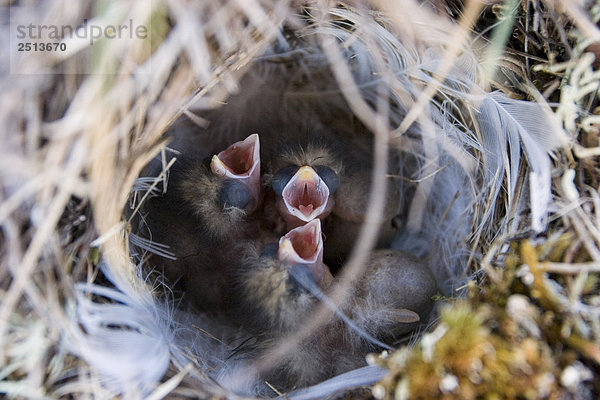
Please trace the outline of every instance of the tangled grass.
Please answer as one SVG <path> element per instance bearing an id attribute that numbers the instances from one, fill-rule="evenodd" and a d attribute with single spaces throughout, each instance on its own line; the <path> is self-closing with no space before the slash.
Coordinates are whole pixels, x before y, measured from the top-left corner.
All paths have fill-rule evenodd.
<path id="1" fill-rule="evenodd" d="M 596 398 L 600 392 L 600 304 L 598 276 L 600 268 L 599 128 L 597 110 L 600 5 L 589 2 L 549 1 L 462 2 L 458 1 L 348 2 L 248 1 L 188 1 L 72 2 L 51 0 L 35 2 L 11 2 L 4 18 L 57 25 L 79 26 L 84 19 L 101 26 L 129 21 L 148 27 L 146 39 L 89 44 L 88 39 L 65 39 L 68 51 L 16 54 L 13 43 L 2 42 L 3 58 L 11 63 L 2 68 L 0 176 L 0 392 L 14 398 L 105 397 L 182 397 L 237 396 L 216 384 L 206 373 L 208 367 L 184 349 L 165 353 L 157 343 L 175 340 L 156 327 L 169 318 L 153 309 L 155 290 L 144 281 L 140 265 L 132 261 L 126 207 L 136 207 L 149 189 L 136 180 L 147 162 L 165 152 L 164 132 L 181 114 L 203 125 L 193 107 L 215 108 L 234 92 L 247 69 L 286 35 L 289 43 L 302 40 L 307 21 L 328 33 L 315 39 L 353 113 L 387 146 L 411 146 L 404 132 L 415 122 L 427 133 L 433 119 L 423 118 L 432 103 L 453 116 L 452 124 L 464 132 L 477 132 L 476 106 L 455 96 L 459 88 L 447 82 L 477 82 L 468 92 L 476 96 L 498 88 L 511 97 L 545 105 L 567 132 L 560 146 L 551 151 L 551 198 L 542 213 L 529 201 L 535 191 L 527 179 L 532 162 L 527 150 L 510 160 L 501 175 L 486 175 L 481 165 L 463 165 L 481 179 L 472 185 L 488 196 L 477 202 L 470 233 L 463 241 L 471 251 L 460 267 L 470 273 L 466 296 L 447 300 L 437 324 L 412 346 L 368 359 L 389 371 L 381 381 L 368 387 L 376 398 L 472 398 L 486 396 L 501 398 Z M 362 45 L 390 88 L 407 87 L 392 67 L 416 68 L 404 60 L 423 60 L 436 51 L 433 64 L 409 78 L 414 91 L 397 97 L 408 113 L 391 127 L 382 124 L 382 111 L 355 85 L 354 64 L 343 54 L 355 45 Z M 105 359 L 95 342 L 93 332 L 111 337 L 121 326 L 147 337 L 146 348 L 157 349 L 151 360 L 155 375 L 140 374 L 137 354 Z M 122 326 L 81 325 L 80 313 L 99 299 L 109 299 L 143 310 L 139 321 L 122 320 Z M 467 149 L 482 163 L 484 150 L 448 142 L 448 154 Z M 408 226 L 421 226 L 424 212 L 414 208 Z M 471 51 L 476 55 L 474 68 L 456 68 L 472 62 Z M 424 169 L 423 176 L 435 173 L 436 165 Z M 107 277 L 126 297 L 115 294 Z M 460 71 L 476 71 L 473 76 L 461 77 Z M 411 51 L 401 55 L 397 42 Z M 436 189 L 422 184 L 425 195 Z M 367 232 L 362 253 L 369 251 Z M 14 31 L 1 36 L 14 39 Z"/>

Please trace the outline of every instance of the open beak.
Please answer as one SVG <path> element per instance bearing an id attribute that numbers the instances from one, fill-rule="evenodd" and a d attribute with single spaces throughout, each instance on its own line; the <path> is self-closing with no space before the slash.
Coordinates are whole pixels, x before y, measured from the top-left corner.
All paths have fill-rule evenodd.
<path id="1" fill-rule="evenodd" d="M 223 151 L 213 156 L 210 165 L 212 173 L 220 179 L 225 180 L 236 180 L 244 184 L 248 189 L 252 200 L 247 208 L 254 209 L 258 204 L 260 197 L 260 146 L 258 134 L 252 134 L 242 141 L 236 142 Z"/>
<path id="2" fill-rule="evenodd" d="M 280 209 L 288 222 L 295 226 L 299 225 L 317 218 L 325 217 L 331 210 L 333 206 L 333 200 L 330 196 L 330 191 L 327 185 L 315 171 L 311 166 L 302 166 L 285 186 L 282 192 Z"/>
<path id="3" fill-rule="evenodd" d="M 334 280 L 329 269 L 323 262 L 323 243 L 321 229 L 321 224 L 319 219 L 315 219 L 304 225 L 293 229 L 280 238 L 279 245 L 278 256 L 279 260 L 293 268 L 294 265 L 300 264 L 309 267 L 313 274 L 316 284 L 324 288 L 328 286 Z"/>

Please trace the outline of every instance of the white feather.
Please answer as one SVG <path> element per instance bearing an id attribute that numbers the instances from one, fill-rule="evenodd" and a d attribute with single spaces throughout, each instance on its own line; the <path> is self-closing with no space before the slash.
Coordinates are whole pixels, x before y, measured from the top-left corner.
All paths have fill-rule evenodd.
<path id="1" fill-rule="evenodd" d="M 484 176 L 492 194 L 491 199 L 496 199 L 501 188 L 502 176 L 506 175 L 506 188 L 510 205 L 517 182 L 520 166 L 521 148 L 525 154 L 530 171 L 528 171 L 531 215 L 531 229 L 540 233 L 545 227 L 545 221 L 551 196 L 551 165 L 549 152 L 565 143 L 566 135 L 555 120 L 549 116 L 541 105 L 537 103 L 511 99 L 500 92 L 494 92 L 489 94 L 473 97 L 472 100 L 480 102 L 477 118 L 484 147 L 483 159 L 485 169 Z M 478 229 L 484 228 L 494 207 L 491 206 Z"/>
<path id="2" fill-rule="evenodd" d="M 170 356 L 169 345 L 171 341 L 165 321 L 149 292 L 136 290 L 126 280 L 117 278 L 106 264 L 102 262 L 102 270 L 117 288 L 113 289 L 92 284 L 79 284 L 75 285 L 76 295 L 76 310 L 71 316 L 71 324 L 65 336 L 65 344 L 68 350 L 85 361 L 98 372 L 102 383 L 107 389 L 116 394 L 136 393 L 142 395 L 149 393 L 162 378 L 169 364 Z M 101 297 L 109 301 L 101 303 L 92 299 Z"/>

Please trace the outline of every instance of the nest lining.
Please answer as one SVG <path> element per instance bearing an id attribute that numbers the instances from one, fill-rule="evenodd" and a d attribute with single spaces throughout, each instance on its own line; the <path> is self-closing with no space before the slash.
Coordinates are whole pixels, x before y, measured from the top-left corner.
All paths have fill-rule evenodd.
<path id="1" fill-rule="evenodd" d="M 265 57 L 264 46 L 275 37 L 282 15 L 283 8 L 274 7 L 270 24 L 263 19 L 259 25 L 255 20 L 254 23 L 260 26 L 257 36 L 247 36 L 247 25 L 241 24 L 236 28 L 231 28 L 231 33 L 242 32 L 236 49 L 247 48 L 246 56 L 235 57 L 227 62 L 223 56 L 233 51 L 219 42 L 219 56 L 215 58 L 198 59 L 191 56 L 193 68 L 184 62 L 173 68 L 173 63 L 165 61 L 154 76 L 157 81 L 151 84 L 147 82 L 139 86 L 146 89 L 140 92 L 127 85 L 127 90 L 113 90 L 112 95 L 102 96 L 102 84 L 117 85 L 115 81 L 99 79 L 92 77 L 79 86 L 77 102 L 73 101 L 65 116 L 73 117 L 78 115 L 78 112 L 86 112 L 88 119 L 97 123 L 91 125 L 95 127 L 83 134 L 86 124 L 66 118 L 44 126 L 44 134 L 50 138 L 50 142 L 41 141 L 41 152 L 45 165 L 51 165 L 56 159 L 64 160 L 65 170 L 60 174 L 40 173 L 40 167 L 20 160 L 28 160 L 27 152 L 19 152 L 19 156 L 7 160 L 17 160 L 6 170 L 8 178 L 12 171 L 18 170 L 18 176 L 39 176 L 30 187 L 15 191 L 14 179 L 6 179 L 9 198 L 15 200 L 33 190 L 38 193 L 37 201 L 25 205 L 24 208 L 33 210 L 31 220 L 28 212 L 15 211 L 9 220 L 3 224 L 3 240 L 9 273 L 16 277 L 9 291 L 3 296 L 3 310 L 13 316 L 8 329 L 11 344 L 27 343 L 24 338 L 41 341 L 48 357 L 52 357 L 53 365 L 60 365 L 50 370 L 49 374 L 40 373 L 46 363 L 40 362 L 44 358 L 44 353 L 26 354 L 16 351 L 16 346 L 7 347 L 11 366 L 19 365 L 19 360 L 27 359 L 29 365 L 37 366 L 25 368 L 26 373 L 13 372 L 8 381 L 15 383 L 9 391 L 38 397 L 51 390 L 56 396 L 62 393 L 88 392 L 100 396 L 122 390 L 139 394 L 154 387 L 154 383 L 163 374 L 145 375 L 138 371 L 140 365 L 123 363 L 131 367 L 132 375 L 121 376 L 114 381 L 104 379 L 111 378 L 110 363 L 120 362 L 116 358 L 104 365 L 97 362 L 102 357 L 102 352 L 94 353 L 94 341 L 86 341 L 87 337 L 72 329 L 67 317 L 75 314 L 65 313 L 60 296 L 50 294 L 60 292 L 59 287 L 68 288 L 65 296 L 70 304 L 75 299 L 79 306 L 79 318 L 91 309 L 86 310 L 86 306 L 93 306 L 85 296 L 74 296 L 72 281 L 65 276 L 65 268 L 58 268 L 57 277 L 45 271 L 54 270 L 53 264 L 75 268 L 69 271 L 76 277 L 82 275 L 82 268 L 97 265 L 97 254 L 88 251 L 92 238 L 103 235 L 93 245 L 103 245 L 104 271 L 118 288 L 127 295 L 123 297 L 116 292 L 84 285 L 75 286 L 74 291 L 78 293 L 88 293 L 122 302 L 138 310 L 145 310 L 141 315 L 149 315 L 155 319 L 149 324 L 142 320 L 136 328 L 129 315 L 119 324 L 118 316 L 109 311 L 105 317 L 113 321 L 108 330 L 98 330 L 98 335 L 110 338 L 106 331 L 115 331 L 115 338 L 119 327 L 133 327 L 132 332 L 144 333 L 159 350 L 161 341 L 165 339 L 167 343 L 193 341 L 197 347 L 192 352 L 191 358 L 194 362 L 204 362 L 209 369 L 213 365 L 211 358 L 203 360 L 196 356 L 206 350 L 205 345 L 211 348 L 210 355 L 218 360 L 224 356 L 217 352 L 226 350 L 201 342 L 209 342 L 205 334 L 197 335 L 189 326 L 203 326 L 202 317 L 179 316 L 176 323 L 179 329 L 162 325 L 168 321 L 173 322 L 173 315 L 177 313 L 170 307 L 156 308 L 155 301 L 143 282 L 139 282 L 139 270 L 132 265 L 121 238 L 111 234 L 116 232 L 115 227 L 121 227 L 122 207 L 140 170 L 150 160 L 160 145 L 160 133 L 174 120 L 181 110 L 180 105 L 185 102 L 186 95 L 194 85 L 192 82 L 195 76 L 199 81 L 202 89 L 196 94 L 195 99 L 203 99 L 204 104 L 213 104 L 216 99 L 223 98 L 223 92 L 234 87 L 236 79 L 232 78 L 240 75 L 236 67 L 246 65 L 253 57 Z M 474 179 L 458 186 L 476 187 L 477 194 L 474 196 L 473 202 L 466 201 L 461 205 L 459 195 L 457 208 L 465 208 L 466 204 L 479 204 L 478 216 L 475 216 L 473 226 L 467 230 L 475 232 L 471 238 L 478 246 L 492 242 L 499 226 L 503 236 L 495 242 L 487 256 L 490 257 L 500 248 L 506 234 L 517 232 L 534 220 L 527 221 L 528 179 L 517 178 L 512 193 L 506 196 L 511 205 L 506 205 L 510 218 L 507 218 L 501 207 L 493 207 L 476 195 L 480 193 L 504 193 L 494 192 L 494 188 L 486 187 L 485 183 L 491 175 L 486 175 L 489 172 L 489 163 L 481 171 L 475 168 Z M 370 54 L 375 47 L 371 46 L 389 33 L 380 24 L 372 24 L 351 13 L 347 7 L 331 10 L 338 22 L 327 28 L 342 37 L 346 44 L 356 40 L 357 46 L 364 46 L 367 50 L 353 50 L 345 54 Z M 197 371 L 191 371 L 185 366 L 189 360 L 181 353 L 174 355 L 163 351 L 156 351 L 156 362 L 153 363 L 158 371 L 165 368 L 170 358 L 175 369 L 190 374 L 185 379 L 182 374 L 173 373 L 173 378 L 158 389 L 167 391 L 170 384 L 175 384 L 184 378 L 182 388 L 189 387 L 200 393 L 223 393 L 222 390 L 210 382 L 210 380 Z M 77 361 L 63 352 L 58 352 L 54 356 L 50 349 L 58 337 L 72 335 L 70 351 L 94 366 L 89 374 L 81 372 L 75 381 L 70 381 L 63 371 L 69 371 L 63 366 Z M 478 143 L 465 140 L 465 136 L 459 135 L 442 140 L 448 141 L 439 147 L 451 155 L 445 160 L 439 157 L 437 167 L 444 165 L 459 158 L 452 152 L 464 146 L 479 162 L 487 149 L 478 147 Z M 568 213 L 562 229 L 574 229 L 591 259 L 597 251 L 594 239 L 586 239 L 586 229 L 590 228 L 586 214 Z M 463 273 L 465 260 L 470 253 L 457 251 L 456 243 L 451 240 L 433 240 L 450 260 L 461 266 L 458 271 Z M 413 232 L 405 235 L 398 240 L 416 247 L 409 249 L 414 252 L 425 251 L 432 241 L 427 235 Z M 355 73 L 354 79 L 361 83 L 361 75 L 355 72 L 369 70 L 361 62 L 378 64 L 378 56 L 350 59 L 350 71 Z M 63 244 L 59 241 L 48 248 L 42 245 L 59 220 L 68 222 L 59 225 L 63 227 Z M 561 200 L 573 198 L 573 189 L 568 180 L 556 181 L 556 192 Z M 590 340 L 591 350 L 586 353 L 585 346 L 570 343 L 570 346 L 584 353 L 584 357 L 594 360 L 594 336 L 597 347 L 597 334 L 583 334 L 583 340 Z M 441 116 L 433 115 L 434 126 L 445 120 L 441 116 L 447 117 L 449 102 L 445 103 L 441 95 L 433 110 L 442 110 Z M 353 28 L 360 27 L 370 35 L 362 43 L 358 34 L 354 35 L 352 29 L 340 29 L 350 17 L 355 18 Z M 21 316 L 31 315 L 28 310 L 31 307 L 37 316 L 51 315 L 62 322 L 57 326 L 42 318 L 39 319 L 22 318 Z M 407 107 L 419 92 L 418 86 L 414 93 L 409 90 L 405 96 L 397 100 L 400 108 Z M 178 21 L 183 21 L 185 12 L 177 2 L 171 5 L 170 10 Z M 93 211 L 94 223 L 84 222 L 77 211 L 79 207 L 89 213 L 89 205 Z M 453 202 L 457 192 L 440 190 L 439 197 L 448 204 Z M 368 90 L 360 92 L 372 106 L 377 103 L 377 92 Z M 207 62 L 224 65 L 226 73 L 220 72 L 216 75 L 206 68 Z M 562 360 L 558 363 L 561 367 L 554 370 L 553 373 L 559 375 L 567 370 L 563 366 L 576 368 L 578 364 Z M 593 180 L 594 163 L 586 162 L 582 176 Z M 456 179 L 456 175 L 466 170 L 464 164 L 454 170 L 451 168 L 444 169 L 446 175 Z M 436 166 L 424 162 L 422 176 L 427 176 L 427 172 L 440 174 Z M 447 212 L 447 207 L 424 214 L 433 220 Z M 326 53 L 326 57 L 317 49 L 317 60 L 330 62 L 336 56 Z M 458 125 L 472 129 L 473 124 L 468 118 L 458 119 Z M 134 99 L 143 93 L 156 102 L 151 101 L 141 104 Z M 208 5 L 198 6 L 203 9 L 200 15 L 210 15 L 215 9 Z M 419 151 L 425 153 L 425 162 L 431 160 L 431 148 L 425 150 L 417 143 Z M 448 96 L 456 87 L 439 86 L 442 94 Z M 495 214 L 498 224 L 486 223 L 480 215 L 491 217 Z M 94 338 L 94 325 L 86 325 L 84 333 Z M 31 149 L 36 149 L 36 142 L 30 134 L 25 135 Z M 521 163 L 517 169 L 521 172 L 515 175 L 522 177 L 524 171 L 531 167 Z M 403 146 L 414 145 L 410 135 L 404 136 Z M 242 15 L 244 13 L 230 4 L 223 8 Z M 392 55 L 399 50 L 399 46 L 386 53 L 386 43 L 382 45 L 384 54 Z M 36 114 L 25 113 L 25 121 L 36 121 Z M 117 132 L 130 132 L 129 126 L 136 127 L 132 138 Z M 497 278 L 489 265 L 489 258 L 483 258 L 483 265 Z M 65 262 L 65 256 L 61 248 L 65 248 L 69 257 L 77 263 Z M 18 300 L 23 289 L 28 302 L 22 304 Z M 582 271 L 593 272 L 593 265 L 583 264 Z M 566 377 L 559 388 L 571 390 Z M 572 79 L 574 87 L 579 85 L 579 71 Z M 567 115 L 567 103 L 559 108 L 563 116 Z M 576 131 L 575 125 L 565 125 L 572 135 Z M 451 385 L 437 386 L 452 394 Z M 567 277 L 565 284 L 570 290 L 576 290 Z M 64 211 L 66 204 L 74 205 L 75 211 Z M 164 51 L 171 61 L 176 51 Z M 82 236 L 77 227 L 83 223 L 86 229 Z M 69 87 L 69 78 L 56 85 Z M 91 199 L 91 204 L 71 197 L 73 195 L 83 199 Z M 39 274 L 35 266 L 49 265 L 48 269 L 42 268 Z M 332 74 L 339 79 L 344 71 L 336 71 Z M 46 177 L 51 177 L 50 183 L 40 186 Z M 427 83 L 427 74 L 416 77 Z M 467 115 L 469 106 L 461 110 L 461 115 Z M 588 137 L 593 136 L 593 128 L 585 132 Z M 408 221 L 418 227 L 418 218 Z M 134 111 L 131 113 L 123 112 L 133 105 Z M 593 200 L 594 192 L 578 191 L 576 193 L 589 193 Z M 79 176 L 85 165 L 85 178 Z M 206 30 L 217 29 L 214 25 L 208 25 Z M 408 54 L 402 54 L 401 60 L 409 59 Z M 576 329 L 582 329 L 579 322 L 574 322 Z M 120 107 L 116 108 L 112 103 L 117 99 Z M 534 261 L 527 259 L 526 264 L 531 267 Z M 146 329 L 156 327 L 149 336 Z M 6 209 L 11 210 L 15 208 L 9 202 Z M 450 277 L 456 276 L 456 270 L 451 270 Z M 112 127 L 119 120 L 119 130 Z M 313 61 L 310 54 L 306 59 L 308 63 Z M 585 155 L 582 148 L 579 149 L 582 159 Z M 461 388 L 469 387 L 459 380 Z M 245 19 L 232 19 L 233 24 Z M 561 204 L 560 200 L 553 205 L 558 208 Z M 360 109 L 354 109 L 360 119 Z M 421 120 L 422 126 L 432 126 Z M 31 221 L 24 226 L 19 221 Z M 84 214 L 89 222 L 91 214 Z M 468 236 L 465 233 L 457 235 L 464 238 Z M 531 257 L 531 252 L 520 253 Z M 185 395 L 185 389 L 180 389 L 180 394 Z M 586 262 L 585 256 L 580 257 L 582 262 Z M 85 365 L 78 366 L 85 372 Z M 135 389 L 128 385 L 133 381 Z M 166 89 L 159 88 L 164 82 Z M 29 281 L 30 275 L 37 279 Z M 392 121 L 397 126 L 401 121 Z M 521 153 L 514 160 L 521 159 Z M 537 255 L 544 258 L 544 252 Z M 20 379 L 20 376 L 26 376 L 26 380 Z M 593 298 L 585 298 L 593 303 Z M 52 310 L 49 315 L 44 310 Z M 457 85 L 464 84 L 460 79 Z M 404 115 L 403 112 L 391 115 Z M 46 305 L 43 300 L 50 299 Z M 448 235 L 439 235 L 447 239 Z M 187 318 L 193 318 L 193 324 Z M 16 367 L 15 371 L 24 371 Z M 69 386 L 72 382 L 76 382 L 74 386 Z M 561 99 L 566 99 L 568 92 Z M 24 253 L 21 248 L 28 248 Z M 561 259 L 556 256 L 551 260 Z M 38 332 L 37 336 L 29 333 Z M 579 377 L 586 373 L 579 372 Z M 486 208 L 492 211 L 485 213 Z M 191 54 L 199 54 L 190 50 Z M 434 65 L 438 60 L 431 61 Z M 25 166 L 20 171 L 19 166 Z M 432 194 L 435 189 L 429 189 Z M 517 198 L 526 200 L 516 201 Z M 446 22 L 440 26 L 447 26 Z"/>

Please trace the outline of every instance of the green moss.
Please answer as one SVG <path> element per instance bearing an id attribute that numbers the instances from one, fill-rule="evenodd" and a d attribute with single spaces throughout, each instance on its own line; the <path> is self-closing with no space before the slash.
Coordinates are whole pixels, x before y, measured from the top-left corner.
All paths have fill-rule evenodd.
<path id="1" fill-rule="evenodd" d="M 439 325 L 429 333 L 412 349 L 404 349 L 383 361 L 390 370 L 390 375 L 381 382 L 387 398 L 499 399 L 512 398 L 518 399 L 559 398 L 572 395 L 561 384 L 561 375 L 565 368 L 578 360 L 592 369 L 600 356 L 598 345 L 578 334 L 574 328 L 576 316 L 562 305 L 556 282 L 552 283 L 543 269 L 543 261 L 561 262 L 569 247 L 566 243 L 567 235 L 556 237 L 555 248 L 533 245 L 527 241 L 511 244 L 508 254 L 503 255 L 504 265 L 494 269 L 495 280 L 488 279 L 480 285 L 470 282 L 468 298 L 449 302 L 441 311 Z M 585 279 L 584 292 L 597 290 L 598 275 L 591 274 Z"/>

